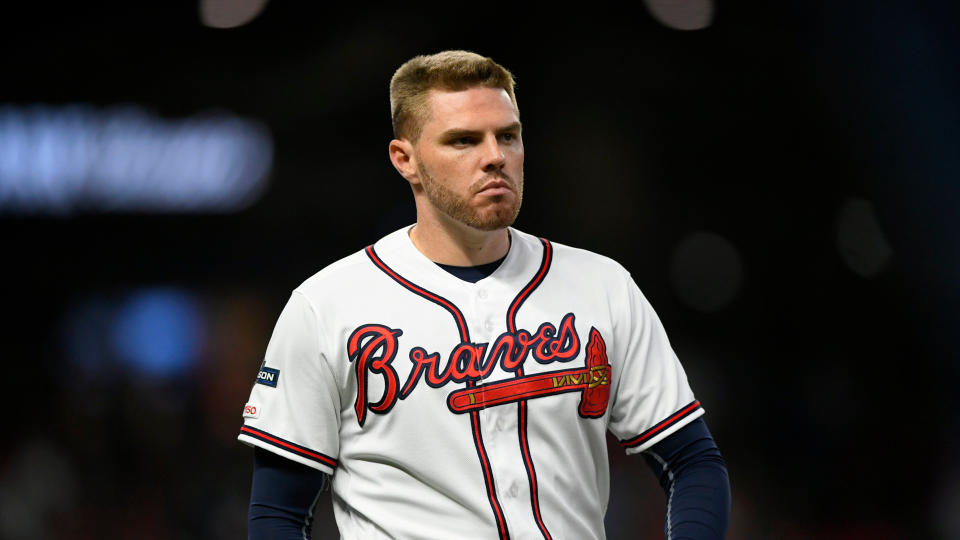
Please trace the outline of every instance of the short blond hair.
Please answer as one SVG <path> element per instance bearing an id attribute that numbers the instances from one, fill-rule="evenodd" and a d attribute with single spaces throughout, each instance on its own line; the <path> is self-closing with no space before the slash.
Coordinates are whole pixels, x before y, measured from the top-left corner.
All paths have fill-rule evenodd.
<path id="1" fill-rule="evenodd" d="M 472 52 L 460 50 L 449 50 L 431 55 L 416 56 L 405 63 L 394 73 L 390 83 L 390 103 L 394 137 L 400 139 L 405 138 L 415 143 L 419 138 L 424 124 L 429 118 L 428 94 L 431 89 L 458 91 L 474 87 L 500 88 L 506 91 L 515 108 L 517 103 L 514 91 L 515 81 L 512 73 L 491 59 Z"/>

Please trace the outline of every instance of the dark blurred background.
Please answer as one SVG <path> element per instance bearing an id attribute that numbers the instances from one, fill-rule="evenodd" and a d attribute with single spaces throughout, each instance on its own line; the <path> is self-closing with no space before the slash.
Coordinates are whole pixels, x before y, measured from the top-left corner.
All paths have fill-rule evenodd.
<path id="1" fill-rule="evenodd" d="M 0 450 L 0 539 L 243 539 L 253 452 L 236 441 L 242 410 L 276 318 L 292 289 L 319 269 L 415 219 L 409 188 L 389 164 L 388 80 L 400 63 L 417 54 L 462 47 L 490 56 L 515 72 L 524 127 L 527 190 L 517 228 L 611 256 L 627 266 L 664 321 L 729 465 L 735 504 L 728 538 L 960 538 L 960 432 L 949 405 L 960 366 L 953 333 L 960 322 L 960 181 L 960 12 L 954 1 L 734 3 L 705 0 L 566 5 L 344 3 L 309 7 L 294 2 L 206 0 L 191 2 L 34 4 L 0 17 L 0 224 L 7 425 Z M 611 446 L 613 483 L 607 529 L 609 538 L 661 538 L 665 498 L 641 460 Z M 314 538 L 337 538 L 328 495 L 318 516 Z"/>

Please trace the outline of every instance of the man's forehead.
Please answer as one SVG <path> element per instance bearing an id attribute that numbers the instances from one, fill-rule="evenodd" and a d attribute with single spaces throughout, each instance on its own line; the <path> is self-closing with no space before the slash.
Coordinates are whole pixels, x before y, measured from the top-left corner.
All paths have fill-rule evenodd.
<path id="1" fill-rule="evenodd" d="M 464 120 L 479 114 L 512 116 L 516 120 L 516 110 L 505 89 L 500 88 L 478 87 L 473 87 L 463 90 L 429 89 L 428 100 L 431 111 L 431 120 Z"/>

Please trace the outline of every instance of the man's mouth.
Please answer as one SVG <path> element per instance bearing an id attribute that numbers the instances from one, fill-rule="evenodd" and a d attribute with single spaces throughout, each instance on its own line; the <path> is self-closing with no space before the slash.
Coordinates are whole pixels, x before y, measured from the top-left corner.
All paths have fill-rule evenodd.
<path id="1" fill-rule="evenodd" d="M 481 194 L 493 196 L 502 195 L 512 192 L 511 184 L 500 178 L 495 178 L 483 184 L 476 194 Z"/>

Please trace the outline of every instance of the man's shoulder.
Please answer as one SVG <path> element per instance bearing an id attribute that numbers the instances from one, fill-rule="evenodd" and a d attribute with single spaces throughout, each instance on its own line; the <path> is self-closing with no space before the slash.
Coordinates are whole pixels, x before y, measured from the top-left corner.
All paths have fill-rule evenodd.
<path id="1" fill-rule="evenodd" d="M 607 275 L 611 277 L 629 275 L 629 271 L 613 258 L 582 248 L 544 238 L 548 241 L 553 252 L 553 260 L 555 264 L 571 268 L 580 272 L 588 272 L 598 274 Z M 537 237 L 517 231 L 525 240 L 532 239 L 537 242 Z"/>
<path id="2" fill-rule="evenodd" d="M 364 272 L 369 265 L 369 261 L 363 248 L 326 266 L 302 282 L 295 290 L 306 295 L 331 290 L 337 290 L 353 284 L 359 285 L 362 281 Z"/>
<path id="3" fill-rule="evenodd" d="M 351 294 L 359 289 L 368 286 L 370 275 L 377 275 L 379 272 L 367 252 L 367 246 L 352 253 L 326 266 L 302 282 L 295 290 L 309 298 L 329 297 L 333 294 Z M 398 243 L 404 229 L 401 229 L 385 236 L 372 245 L 381 246 L 390 246 Z"/>

